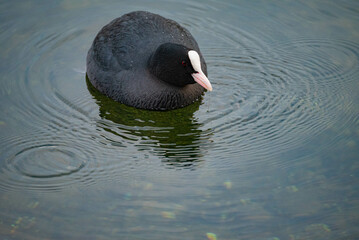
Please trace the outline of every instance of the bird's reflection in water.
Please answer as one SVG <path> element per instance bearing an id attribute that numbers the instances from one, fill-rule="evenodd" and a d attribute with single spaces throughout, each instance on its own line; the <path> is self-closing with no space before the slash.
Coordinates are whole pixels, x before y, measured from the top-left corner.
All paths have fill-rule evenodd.
<path id="1" fill-rule="evenodd" d="M 110 99 L 94 88 L 86 76 L 87 87 L 99 106 L 99 114 L 101 118 L 97 123 L 99 127 L 110 133 L 111 137 L 106 136 L 106 141 L 111 141 L 111 144 L 124 147 L 129 144 L 134 144 L 139 151 L 147 151 L 160 157 L 167 167 L 180 168 L 189 168 L 193 169 L 201 164 L 204 155 L 209 142 L 210 132 L 200 130 L 201 124 L 197 122 L 194 116 L 194 112 L 198 110 L 202 101 L 198 101 L 187 107 L 170 111 L 153 111 L 138 109 L 121 104 Z"/>

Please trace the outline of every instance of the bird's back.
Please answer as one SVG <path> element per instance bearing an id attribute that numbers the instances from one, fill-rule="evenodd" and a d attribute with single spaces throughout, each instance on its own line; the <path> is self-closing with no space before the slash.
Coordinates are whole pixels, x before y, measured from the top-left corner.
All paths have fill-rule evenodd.
<path id="1" fill-rule="evenodd" d="M 197 44 L 192 35 L 184 28 L 174 21 L 148 12 L 138 11 L 126 14 L 114 20 L 102 28 L 95 38 L 87 56 L 87 74 L 90 81 L 94 87 L 104 94 L 117 101 L 140 108 L 146 108 L 141 105 L 148 104 L 147 98 L 156 99 L 163 97 L 159 94 L 169 95 L 174 94 L 183 98 L 177 88 L 173 88 L 166 83 L 162 83 L 151 75 L 146 68 L 149 58 L 160 45 L 167 42 L 181 44 L 189 48 L 200 52 Z M 197 95 L 204 90 L 197 87 L 192 95 Z M 193 101 L 193 97 L 189 97 L 189 101 Z M 203 70 L 206 71 L 206 65 Z"/>

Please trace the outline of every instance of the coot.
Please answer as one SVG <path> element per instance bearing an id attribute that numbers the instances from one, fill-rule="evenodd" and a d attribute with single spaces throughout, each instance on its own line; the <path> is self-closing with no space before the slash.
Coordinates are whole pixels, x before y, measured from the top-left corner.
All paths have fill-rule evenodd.
<path id="1" fill-rule="evenodd" d="M 212 87 L 207 77 L 207 67 L 197 43 L 189 31 L 174 21 L 149 12 L 141 11 L 136 11 L 124 15 L 112 21 L 101 29 L 95 38 L 87 56 L 87 75 L 92 85 L 102 93 L 115 100 L 124 104 L 138 108 L 156 110 L 168 110 L 183 107 L 190 104 L 199 99 L 205 89 L 211 91 Z"/>

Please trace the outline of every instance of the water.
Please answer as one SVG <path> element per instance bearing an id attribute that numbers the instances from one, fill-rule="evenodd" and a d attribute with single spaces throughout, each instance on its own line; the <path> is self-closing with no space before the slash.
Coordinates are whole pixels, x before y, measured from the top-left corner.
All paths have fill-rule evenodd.
<path id="1" fill-rule="evenodd" d="M 359 6 L 357 1 L 209 1 L 106 1 L 0 1 L 0 110 L 0 234 L 3 239 L 207 239 L 206 233 L 214 233 L 219 239 L 358 239 L 359 195 L 357 189 L 359 182 L 359 39 Z M 197 40 L 208 65 L 209 75 L 214 91 L 206 93 L 201 101 L 185 108 L 167 112 L 137 110 L 114 102 L 101 95 L 85 81 L 85 57 L 94 37 L 101 27 L 113 19 L 133 10 L 148 10 L 173 19 L 188 28 Z"/>

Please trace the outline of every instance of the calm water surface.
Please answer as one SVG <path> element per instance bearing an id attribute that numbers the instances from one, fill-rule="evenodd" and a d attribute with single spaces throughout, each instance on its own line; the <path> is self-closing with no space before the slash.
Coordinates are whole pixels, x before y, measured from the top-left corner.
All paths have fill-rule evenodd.
<path id="1" fill-rule="evenodd" d="M 359 203 L 359 1 L 167 1 L 34 1 L 0 1 L 0 234 L 3 239 L 205 239 L 215 236 L 218 240 L 239 239 L 358 239 Z M 202 101 L 185 108 L 168 112 L 155 112 L 134 109 L 114 102 L 100 94 L 87 83 L 85 75 L 85 57 L 93 39 L 102 26 L 115 18 L 133 10 L 148 10 L 176 20 L 190 30 L 197 40 L 207 63 L 214 92 L 204 94 Z"/>

